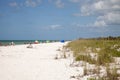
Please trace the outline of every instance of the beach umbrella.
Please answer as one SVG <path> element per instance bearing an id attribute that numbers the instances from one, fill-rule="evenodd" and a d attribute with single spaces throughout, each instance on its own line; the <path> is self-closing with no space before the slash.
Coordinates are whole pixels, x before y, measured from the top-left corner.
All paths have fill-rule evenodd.
<path id="1" fill-rule="evenodd" d="M 36 44 L 40 43 L 36 40 L 35 43 Z"/>
<path id="2" fill-rule="evenodd" d="M 60 42 L 64 43 L 66 41 L 62 40 Z"/>

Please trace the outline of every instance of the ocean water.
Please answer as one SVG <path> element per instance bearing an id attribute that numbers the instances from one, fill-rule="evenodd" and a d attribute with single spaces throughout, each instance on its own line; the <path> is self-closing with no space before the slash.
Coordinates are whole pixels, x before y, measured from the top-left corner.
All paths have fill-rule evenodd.
<path id="1" fill-rule="evenodd" d="M 8 45 L 12 42 L 16 43 L 14 44 L 17 45 L 26 44 L 33 43 L 36 41 L 34 40 L 0 40 L 0 45 Z M 45 43 L 48 42 L 46 43 L 51 42 L 58 42 L 60 40 L 36 40 L 40 43 Z"/>

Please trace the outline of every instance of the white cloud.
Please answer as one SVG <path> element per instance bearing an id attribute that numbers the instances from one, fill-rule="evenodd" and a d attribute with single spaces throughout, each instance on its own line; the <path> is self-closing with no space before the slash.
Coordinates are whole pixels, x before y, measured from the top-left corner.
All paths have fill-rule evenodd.
<path id="1" fill-rule="evenodd" d="M 70 24 L 73 26 L 77 28 L 77 29 L 82 28 L 90 28 L 92 26 L 93 28 L 93 24 L 82 24 L 74 22 L 75 23 Z"/>
<path id="2" fill-rule="evenodd" d="M 59 8 L 63 8 L 64 7 L 64 3 L 60 0 L 56 0 L 55 5 Z"/>
<path id="3" fill-rule="evenodd" d="M 35 7 L 40 5 L 41 1 L 42 0 L 26 0 L 25 3 L 26 6 L 29 7 Z"/>
<path id="4" fill-rule="evenodd" d="M 95 3 L 93 4 L 95 5 L 93 5 L 96 10 L 107 9 L 107 5 L 105 5 L 104 1 L 100 1 Z"/>
<path id="5" fill-rule="evenodd" d="M 61 29 L 62 28 L 61 25 L 53 25 L 49 26 L 49 29 L 56 30 L 57 29 Z"/>
<path id="6" fill-rule="evenodd" d="M 42 1 L 43 0 L 23 0 L 25 1 L 20 3 L 14 2 L 9 3 L 9 6 L 14 7 L 35 7 L 40 5 Z"/>
<path id="7" fill-rule="evenodd" d="M 48 0 L 49 3 L 53 3 L 57 8 L 64 8 L 65 5 L 62 0 Z"/>
<path id="8" fill-rule="evenodd" d="M 80 13 L 75 13 L 74 16 L 87 16 L 96 15 L 97 17 L 96 21 L 93 23 L 93 26 L 100 26 L 115 25 L 120 25 L 120 0 L 94 0 L 92 1 L 88 0 L 90 1 L 86 0 L 88 1 L 84 2 L 80 8 Z"/>
<path id="9" fill-rule="evenodd" d="M 10 5 L 8 6 L 14 7 L 18 7 L 18 4 L 16 2 L 12 2 L 8 4 Z"/>
<path id="10" fill-rule="evenodd" d="M 93 26 L 98 27 L 102 27 L 107 26 L 105 22 L 103 21 L 96 21 L 93 25 Z"/>
<path id="11" fill-rule="evenodd" d="M 79 0 L 68 0 L 71 2 L 77 3 L 81 1 Z"/>
<path id="12" fill-rule="evenodd" d="M 113 25 L 117 25 L 115 24 L 119 25 L 118 24 L 120 25 L 120 13 L 110 12 L 112 13 L 108 13 L 102 16 L 99 16 L 98 19 L 99 20 L 105 21 L 105 23 Z"/>
<path id="13" fill-rule="evenodd" d="M 89 7 L 91 6 L 87 4 L 87 5 L 82 6 L 81 9 L 81 16 L 90 16 L 88 15 L 92 14 L 92 13 L 91 9 L 92 11 L 91 7 L 93 6 Z"/>

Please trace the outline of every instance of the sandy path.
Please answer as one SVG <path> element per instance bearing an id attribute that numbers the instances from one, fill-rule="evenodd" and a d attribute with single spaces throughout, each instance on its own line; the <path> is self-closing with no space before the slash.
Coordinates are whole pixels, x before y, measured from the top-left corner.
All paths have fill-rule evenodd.
<path id="1" fill-rule="evenodd" d="M 0 47 L 0 80 L 69 80 L 70 78 L 70 71 L 68 67 L 69 64 L 67 60 L 55 60 L 54 57 L 59 52 L 55 50 L 64 45 L 63 43 L 58 43 L 58 42 L 56 43 L 52 43 L 42 44 L 34 45 L 34 47 L 35 48 L 31 49 L 26 48 L 27 45 L 12 46 L 4 47 Z"/>

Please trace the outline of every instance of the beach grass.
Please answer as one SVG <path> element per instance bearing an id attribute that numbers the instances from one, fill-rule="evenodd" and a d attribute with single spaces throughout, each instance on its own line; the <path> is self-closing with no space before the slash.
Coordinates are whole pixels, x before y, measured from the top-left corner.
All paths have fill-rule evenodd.
<path id="1" fill-rule="evenodd" d="M 120 57 L 120 51 L 118 51 L 116 50 L 120 48 L 120 41 L 118 40 L 96 40 L 88 39 L 86 40 L 76 40 L 69 43 L 66 47 L 69 48 L 73 51 L 74 56 L 78 62 L 78 60 L 82 60 L 92 63 L 96 63 L 100 65 L 102 65 L 106 63 L 108 63 L 114 61 L 113 58 L 114 57 Z M 96 54 L 97 56 L 97 60 L 92 59 L 90 55 L 90 53 Z M 97 50 L 98 49 L 100 50 Z"/>
<path id="2" fill-rule="evenodd" d="M 105 77 L 99 77 L 100 80 L 119 80 L 118 78 L 120 75 L 120 74 L 117 73 L 117 68 L 110 69 L 110 66 L 106 66 L 109 65 L 111 63 L 115 63 L 115 62 L 114 58 L 116 57 L 120 58 L 120 41 L 117 39 L 113 40 L 95 39 L 78 39 L 80 40 L 75 40 L 70 42 L 66 47 L 67 48 L 71 49 L 72 52 L 73 50 L 73 56 L 75 57 L 75 61 L 84 61 L 90 64 L 93 64 L 97 66 L 98 67 L 102 66 L 106 67 L 107 76 Z M 89 78 L 89 80 L 97 80 L 99 79 L 93 78 Z M 86 69 L 85 69 L 85 73 L 86 75 L 88 70 Z M 96 70 L 96 74 L 100 71 L 100 67 L 97 72 Z M 93 56 L 94 54 L 94 58 Z M 99 73 L 98 74 L 99 76 Z"/>

